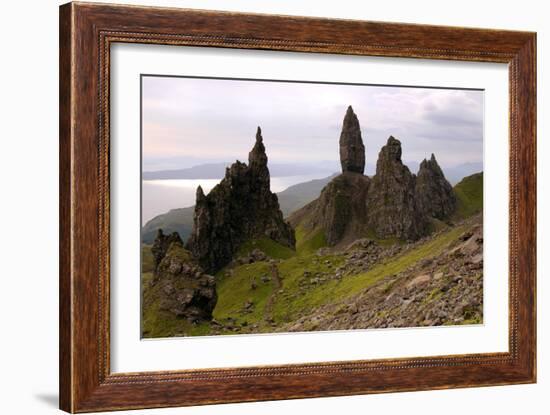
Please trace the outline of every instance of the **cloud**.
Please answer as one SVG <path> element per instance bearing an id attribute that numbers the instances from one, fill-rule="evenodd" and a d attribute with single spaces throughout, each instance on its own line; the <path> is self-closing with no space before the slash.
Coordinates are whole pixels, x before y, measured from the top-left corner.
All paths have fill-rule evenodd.
<path id="1" fill-rule="evenodd" d="M 338 159 L 338 140 L 344 114 L 348 105 L 352 105 L 359 118 L 367 151 L 367 163 L 375 164 L 377 155 L 390 134 L 402 140 L 404 160 L 420 160 L 434 152 L 441 163 L 450 166 L 482 160 L 483 146 L 483 92 L 459 90 L 277 82 L 224 80 L 159 77 L 143 77 L 143 152 L 145 160 L 155 160 L 155 165 L 162 166 L 162 159 L 174 161 L 175 157 L 200 162 L 219 160 L 245 159 L 253 143 L 256 127 L 261 126 L 270 161 L 282 163 L 289 162 L 302 163 Z"/>

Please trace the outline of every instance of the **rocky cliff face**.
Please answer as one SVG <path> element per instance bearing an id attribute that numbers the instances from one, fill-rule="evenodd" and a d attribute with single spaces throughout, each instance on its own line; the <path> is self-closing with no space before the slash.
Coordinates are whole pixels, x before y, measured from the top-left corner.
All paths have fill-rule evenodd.
<path id="1" fill-rule="evenodd" d="M 347 171 L 336 177 L 325 187 L 316 203 L 311 215 L 312 221 L 308 224 L 309 228 L 321 227 L 324 231 L 327 246 L 334 246 L 343 241 L 349 242 L 355 239 L 357 235 L 366 230 L 367 206 L 365 202 L 369 190 L 370 180 L 367 176 Z"/>
<path id="2" fill-rule="evenodd" d="M 423 215 L 440 219 L 444 219 L 454 212 L 457 204 L 456 197 L 450 184 L 446 179 L 433 153 L 429 160 L 424 159 L 421 164 L 417 176 L 415 189 L 417 206 Z"/>
<path id="3" fill-rule="evenodd" d="M 175 238 L 171 235 L 164 236 L 160 230 L 154 246 L 163 248 L 156 250 L 155 261 L 159 260 L 154 272 L 154 277 L 151 283 L 158 286 L 160 295 L 160 309 L 171 312 L 178 317 L 186 318 L 192 322 L 211 319 L 213 310 L 217 301 L 216 285 L 214 277 L 206 274 L 194 260 L 191 255 L 183 246 L 179 237 Z"/>
<path id="4" fill-rule="evenodd" d="M 416 240 L 428 232 L 427 221 L 422 212 L 417 208 L 415 194 L 416 178 L 402 162 L 401 158 L 402 152 L 400 141 L 390 135 L 386 145 L 380 151 L 377 163 L 376 174 L 373 178 L 367 202 L 369 214 L 369 224 L 379 238 L 394 238 Z"/>
<path id="5" fill-rule="evenodd" d="M 289 219 L 294 226 L 303 225 L 306 230 L 322 229 L 328 246 L 341 246 L 363 237 L 374 234 L 377 238 L 386 239 L 416 240 L 428 234 L 431 218 L 443 219 L 448 217 L 456 210 L 456 198 L 452 188 L 446 179 L 434 156 L 429 160 L 423 160 L 417 177 L 401 162 L 402 150 L 400 141 L 390 136 L 378 155 L 376 174 L 371 178 L 364 176 L 365 152 L 357 117 L 350 105 L 346 113 L 340 137 L 340 153 L 342 173 L 325 186 L 318 199 L 293 214 Z"/>
<path id="6" fill-rule="evenodd" d="M 205 196 L 200 186 L 197 191 L 193 230 L 186 246 L 207 272 L 216 272 L 230 262 L 242 243 L 254 238 L 267 237 L 283 245 L 295 248 L 295 238 L 293 229 L 284 220 L 276 195 L 270 191 L 270 175 L 267 165 L 268 161 L 260 128 L 258 127 L 255 145 L 249 153 L 248 164 L 237 161 L 227 169 L 224 179 L 211 190 L 209 194 Z"/>

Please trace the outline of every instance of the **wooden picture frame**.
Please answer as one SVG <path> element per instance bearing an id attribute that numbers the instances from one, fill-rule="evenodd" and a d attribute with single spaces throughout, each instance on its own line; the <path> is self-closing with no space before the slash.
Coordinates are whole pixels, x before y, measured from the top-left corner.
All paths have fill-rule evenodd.
<path id="1" fill-rule="evenodd" d="M 60 7 L 60 408 L 69 412 L 83 412 L 328 396 L 527 383 L 536 381 L 536 34 L 524 32 L 235 13 L 97 4 L 70 3 Z M 109 78 L 110 46 L 116 42 L 304 52 L 505 63 L 509 65 L 510 144 L 509 301 L 509 352 L 413 358 L 297 364 L 276 366 L 135 373 L 110 373 L 109 276 L 110 257 L 109 244 L 109 139 Z"/>

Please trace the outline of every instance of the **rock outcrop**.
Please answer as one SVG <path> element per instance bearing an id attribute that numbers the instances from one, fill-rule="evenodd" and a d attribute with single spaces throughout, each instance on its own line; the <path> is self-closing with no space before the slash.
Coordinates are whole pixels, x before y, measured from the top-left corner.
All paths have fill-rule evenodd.
<path id="1" fill-rule="evenodd" d="M 402 161 L 402 149 L 400 141 L 390 136 L 378 155 L 376 174 L 371 178 L 363 175 L 365 163 L 365 150 L 357 117 L 350 105 L 345 115 L 340 140 L 340 153 L 342 174 L 336 177 L 323 188 L 319 198 L 292 214 L 289 219 L 293 226 L 303 226 L 306 232 L 322 230 L 327 245 L 331 247 L 344 245 L 368 235 L 383 239 L 417 240 L 429 233 L 431 218 L 446 219 L 456 210 L 456 199 L 453 189 L 445 177 L 434 156 L 429 160 L 423 160 L 417 178 Z"/>
<path id="2" fill-rule="evenodd" d="M 173 238 L 173 234 L 165 237 L 160 230 L 159 235 L 155 241 L 155 246 L 162 247 L 162 250 L 157 250 L 158 255 L 154 259 L 161 258 L 155 270 L 152 284 L 158 285 L 160 296 L 160 309 L 173 313 L 177 317 L 185 318 L 192 322 L 196 322 L 204 320 L 210 320 L 217 301 L 216 285 L 214 277 L 205 273 L 192 257 L 190 252 L 184 249 L 181 240 Z"/>
<path id="3" fill-rule="evenodd" d="M 380 152 L 377 160 L 376 174 L 373 178 L 367 201 L 369 216 L 369 224 L 379 238 L 393 238 L 415 240 L 428 233 L 428 222 L 422 212 L 417 208 L 415 194 L 416 178 L 401 161 L 402 150 L 400 141 L 390 136 Z"/>
<path id="4" fill-rule="evenodd" d="M 151 249 L 153 255 L 154 261 L 154 271 L 156 272 L 160 263 L 165 256 L 171 244 L 175 242 L 183 246 L 183 243 L 178 233 L 174 232 L 168 235 L 165 235 L 162 229 L 158 229 L 156 239 L 155 239 Z"/>
<path id="5" fill-rule="evenodd" d="M 359 121 L 351 106 L 349 106 L 345 115 L 339 142 L 339 149 L 342 172 L 351 172 L 363 174 L 365 166 L 365 147 L 363 143 Z"/>
<path id="6" fill-rule="evenodd" d="M 456 197 L 450 184 L 446 179 L 433 153 L 429 160 L 424 159 L 420 165 L 417 175 L 415 192 L 416 194 L 416 203 L 418 208 L 423 215 L 439 219 L 443 219 L 449 216 L 455 211 L 457 203 Z"/>
<path id="7" fill-rule="evenodd" d="M 228 168 L 222 181 L 211 190 L 206 196 L 200 187 L 197 190 L 193 229 L 186 246 L 207 272 L 215 273 L 230 262 L 241 245 L 250 239 L 266 237 L 283 245 L 294 249 L 295 245 L 294 231 L 289 224 L 284 221 L 277 197 L 270 189 L 270 177 L 267 157 L 260 127 L 258 127 L 255 144 L 249 155 L 247 164 L 237 161 Z"/>
<path id="8" fill-rule="evenodd" d="M 365 202 L 369 190 L 370 178 L 361 174 L 349 172 L 344 172 L 332 180 L 322 191 L 313 208 L 307 228 L 311 229 L 319 227 L 323 229 L 326 242 L 328 246 L 335 246 L 345 241 L 349 242 L 355 240 L 357 236 L 366 231 L 367 206 Z"/>

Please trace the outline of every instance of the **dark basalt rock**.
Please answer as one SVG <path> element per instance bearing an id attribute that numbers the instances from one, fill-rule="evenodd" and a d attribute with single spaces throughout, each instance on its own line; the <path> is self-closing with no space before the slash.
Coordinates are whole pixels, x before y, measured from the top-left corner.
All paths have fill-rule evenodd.
<path id="1" fill-rule="evenodd" d="M 319 226 L 323 229 L 327 245 L 334 246 L 346 239 L 354 240 L 356 235 L 366 228 L 367 210 L 366 200 L 369 189 L 370 179 L 366 176 L 357 173 L 345 172 L 333 179 L 330 183 L 326 185 L 317 201 L 312 217 L 312 222 L 308 224 L 308 228 L 314 228 Z"/>
<path id="2" fill-rule="evenodd" d="M 428 222 L 423 213 L 417 208 L 415 194 L 416 178 L 402 162 L 401 157 L 402 151 L 400 141 L 390 136 L 386 144 L 380 151 L 377 163 L 376 174 L 373 178 L 367 201 L 367 206 L 369 214 L 369 224 L 379 238 L 394 238 L 415 240 L 428 233 Z"/>
<path id="3" fill-rule="evenodd" d="M 190 252 L 184 249 L 181 242 L 176 241 L 171 243 L 160 262 L 154 274 L 152 284 L 159 286 L 160 300 L 160 309 L 171 312 L 178 317 L 186 318 L 193 323 L 203 320 L 211 320 L 213 311 L 217 301 L 216 285 L 214 276 L 205 274 L 203 270 L 192 257 Z"/>
<path id="4" fill-rule="evenodd" d="M 365 155 L 358 120 L 350 106 L 344 118 L 344 125 L 340 139 L 340 151 L 343 174 L 334 178 L 322 191 L 319 198 L 292 214 L 290 220 L 294 226 L 303 225 L 306 230 L 322 229 L 327 245 L 332 247 L 350 243 L 367 235 L 374 235 L 378 238 L 387 239 L 416 240 L 429 233 L 430 218 L 435 217 L 441 219 L 448 217 L 456 208 L 456 200 L 453 190 L 433 156 L 431 160 L 422 163 L 418 179 L 402 162 L 402 149 L 400 141 L 390 136 L 378 155 L 376 173 L 372 178 L 362 175 L 365 163 Z"/>
<path id="5" fill-rule="evenodd" d="M 200 186 L 197 190 L 193 229 L 186 246 L 207 272 L 215 273 L 230 262 L 242 243 L 255 238 L 267 237 L 281 244 L 295 249 L 295 237 L 293 229 L 284 221 L 277 197 L 270 189 L 270 177 L 267 157 L 260 128 L 258 127 L 255 144 L 249 155 L 248 164 L 237 161 L 227 169 L 224 179 L 211 190 L 209 194 L 205 196 Z"/>
<path id="6" fill-rule="evenodd" d="M 351 106 L 349 106 L 345 115 L 339 142 L 340 160 L 341 162 L 342 172 L 353 172 L 363 174 L 365 166 L 365 147 L 363 143 L 359 121 Z"/>
<path id="7" fill-rule="evenodd" d="M 156 272 L 160 263 L 166 254 L 169 248 L 172 243 L 177 243 L 183 247 L 183 243 L 178 233 L 174 232 L 168 235 L 165 235 L 162 229 L 158 229 L 156 238 L 151 249 L 154 259 L 154 271 Z"/>
<path id="8" fill-rule="evenodd" d="M 456 210 L 457 201 L 452 187 L 445 177 L 443 172 L 438 164 L 434 154 L 432 154 L 430 160 L 424 159 L 420 165 L 416 181 L 416 203 L 419 210 L 426 216 L 441 219 L 448 217 Z"/>

